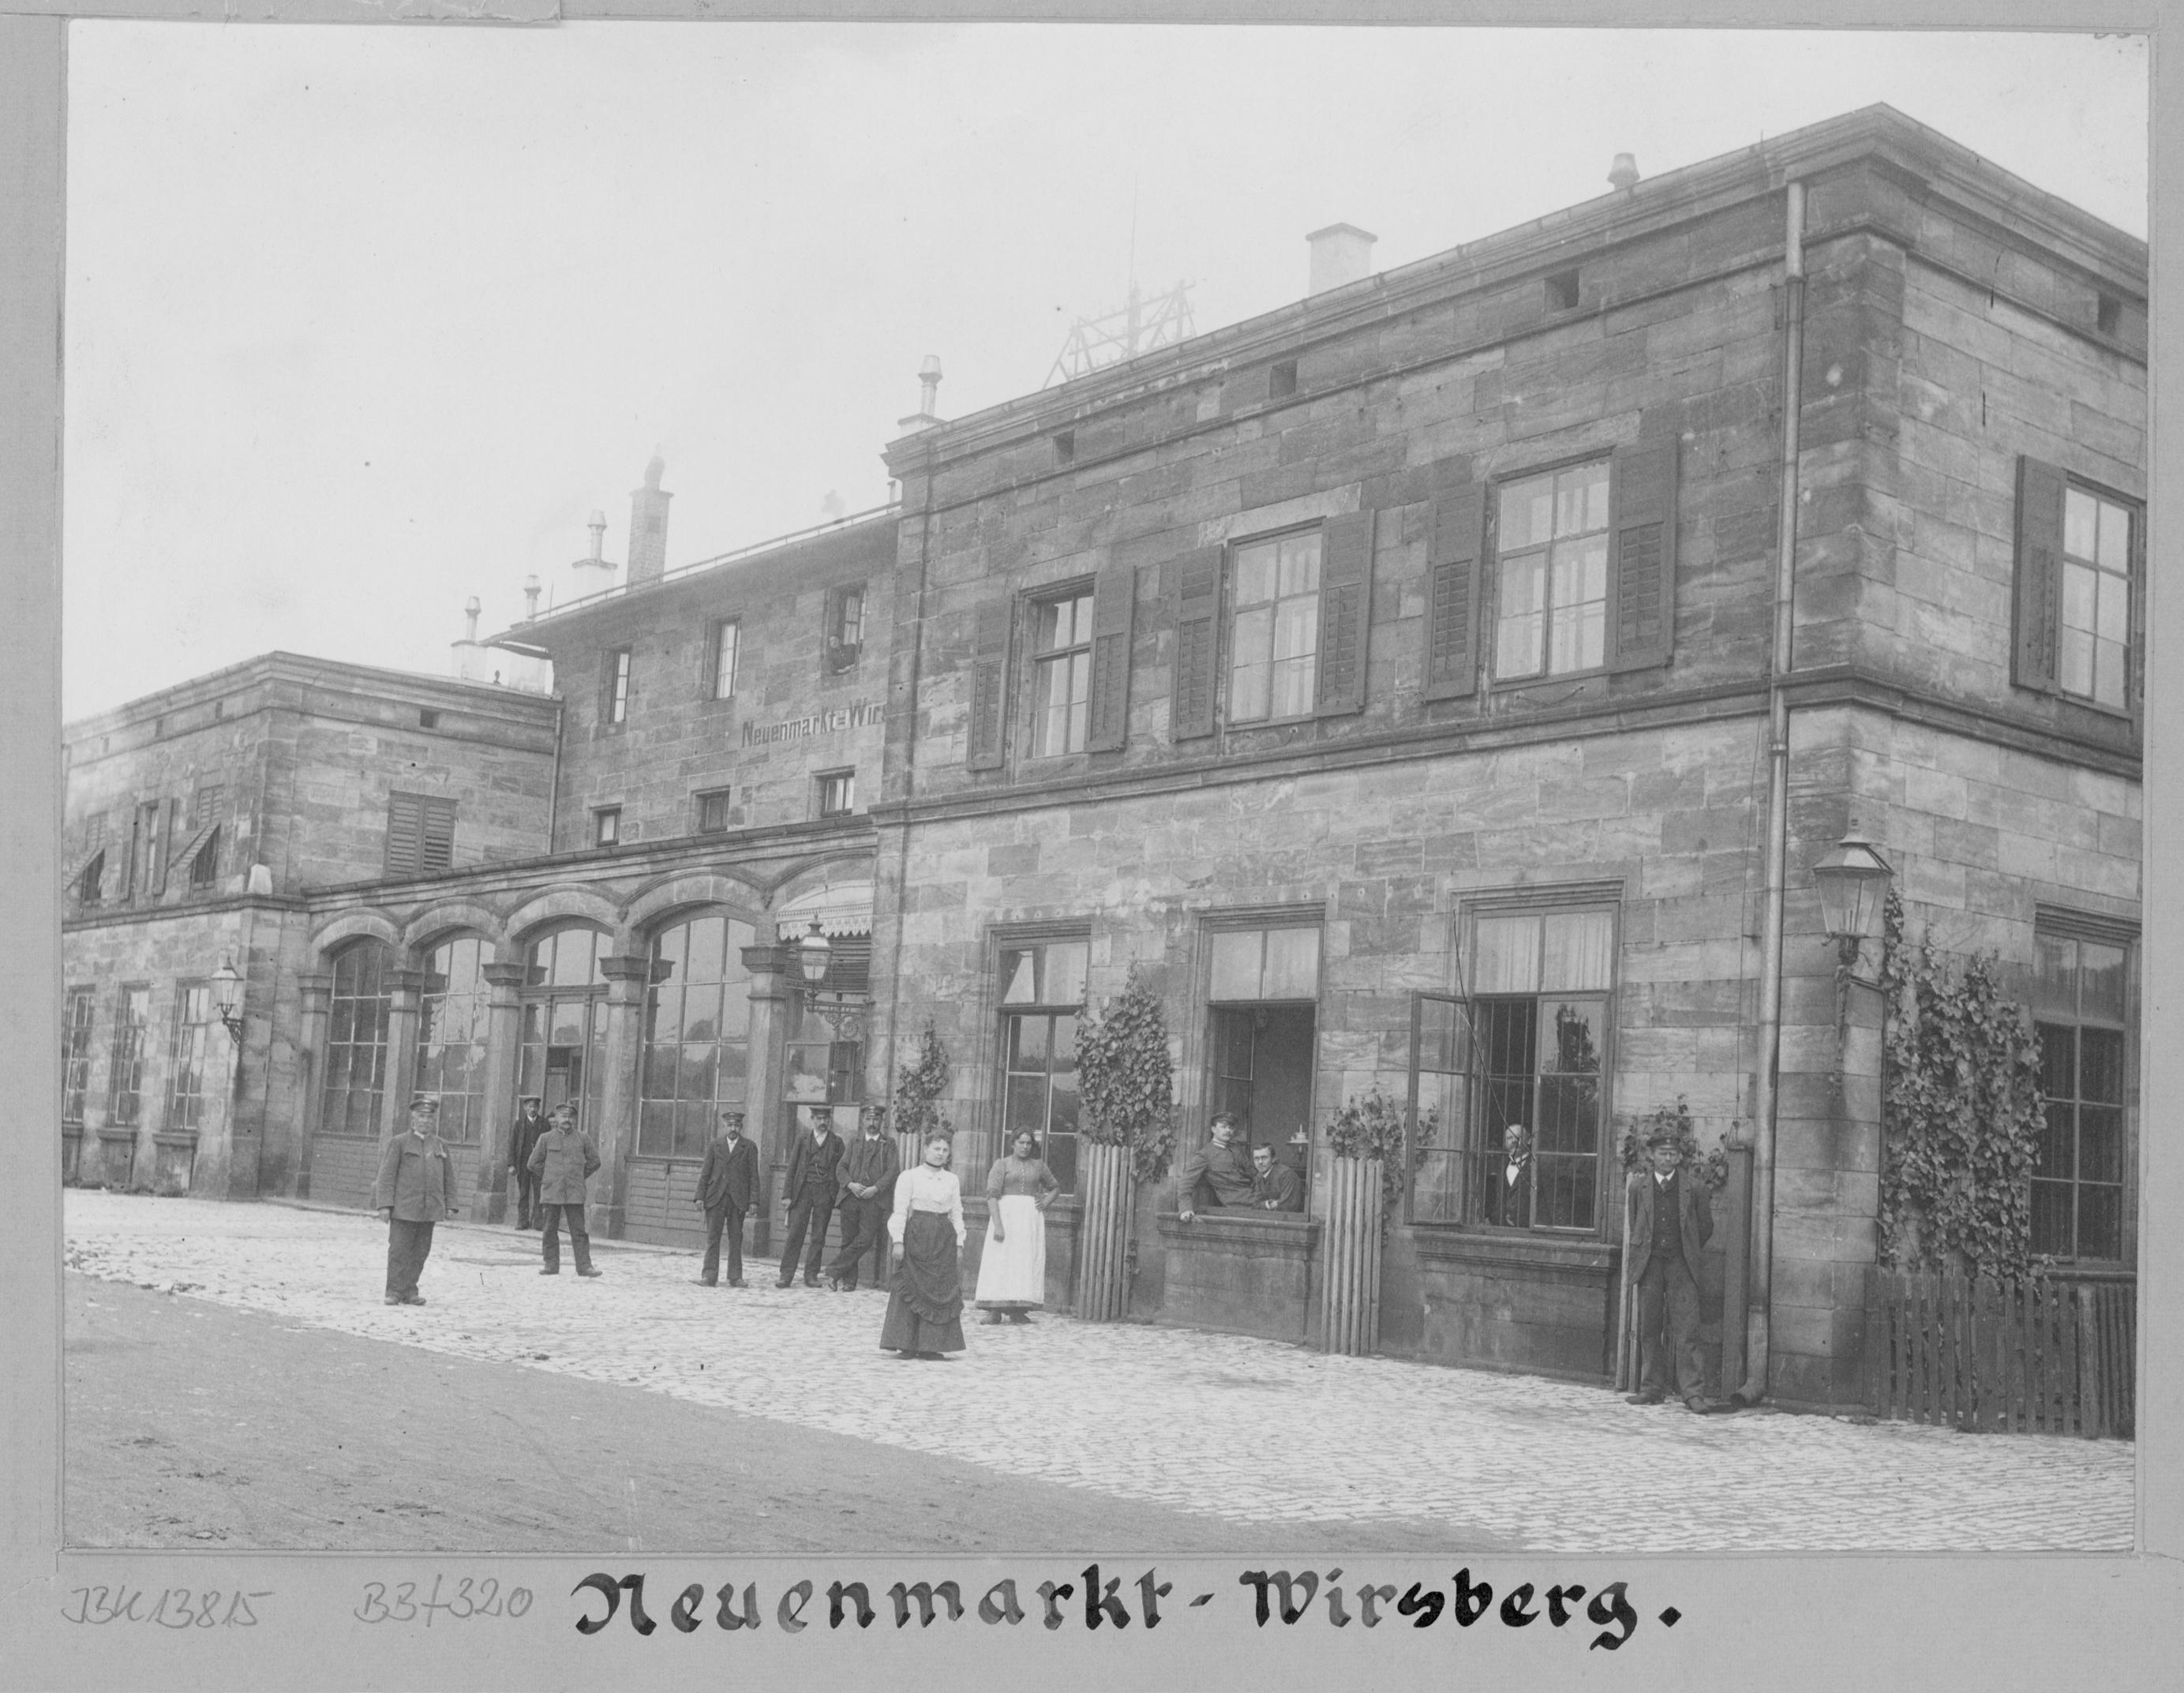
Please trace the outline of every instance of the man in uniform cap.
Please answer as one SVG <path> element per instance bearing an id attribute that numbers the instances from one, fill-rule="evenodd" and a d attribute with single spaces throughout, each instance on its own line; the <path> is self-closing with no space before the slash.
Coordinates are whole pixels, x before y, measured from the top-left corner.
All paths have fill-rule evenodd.
<path id="1" fill-rule="evenodd" d="M 440 1103 L 433 1094 L 415 1094 L 410 1105 L 408 1133 L 393 1137 L 383 1153 L 374 1200 L 381 1216 L 389 1222 L 385 1304 L 424 1306 L 417 1283 L 431 1248 L 435 1222 L 457 1215 L 451 1157 L 447 1146 L 436 1132 Z"/>

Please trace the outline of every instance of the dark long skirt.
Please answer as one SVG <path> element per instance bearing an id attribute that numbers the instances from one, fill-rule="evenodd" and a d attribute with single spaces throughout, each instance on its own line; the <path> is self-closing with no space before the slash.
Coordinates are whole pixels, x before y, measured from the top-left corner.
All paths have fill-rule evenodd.
<path id="1" fill-rule="evenodd" d="M 884 1349 L 930 1352 L 961 1351 L 966 1345 L 961 1321 L 963 1302 L 961 1289 L 958 1245 L 948 1217 L 933 1211 L 912 1211 L 909 1215 L 879 1344 Z"/>

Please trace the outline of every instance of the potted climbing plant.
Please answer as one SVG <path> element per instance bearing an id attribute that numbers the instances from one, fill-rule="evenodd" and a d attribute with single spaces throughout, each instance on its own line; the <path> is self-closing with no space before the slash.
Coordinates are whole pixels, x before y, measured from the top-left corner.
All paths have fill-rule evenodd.
<path id="1" fill-rule="evenodd" d="M 1161 1179 L 1173 1156 L 1172 1066 L 1164 1009 L 1142 965 L 1132 966 L 1123 992 L 1079 1021 L 1074 1050 L 1079 1093 L 1080 1199 L 1078 1314 L 1098 1321 L 1118 1318 L 1127 1305 L 1128 1234 L 1135 1184 Z"/>

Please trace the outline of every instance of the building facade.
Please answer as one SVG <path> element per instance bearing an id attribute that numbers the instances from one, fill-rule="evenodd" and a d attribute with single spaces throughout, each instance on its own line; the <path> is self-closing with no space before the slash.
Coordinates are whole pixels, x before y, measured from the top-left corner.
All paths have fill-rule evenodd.
<path id="1" fill-rule="evenodd" d="M 579 1096 L 606 1140 L 605 1231 L 683 1241 L 707 1118 L 729 1100 L 749 1108 L 774 1160 L 811 1104 L 878 1099 L 930 1022 L 954 1058 L 949 1111 L 971 1191 L 1006 1133 L 1029 1128 L 1067 1182 L 1076 1165 L 1075 1026 L 1142 966 L 1173 1031 L 1183 1154 L 1224 1109 L 1306 1178 L 1300 1215 L 1180 1214 L 1172 1183 L 1139 1190 L 1128 1293 L 1134 1317 L 1315 1341 L 1330 1115 L 1378 1089 L 1429 1130 L 1383 1255 L 1379 1344 L 1390 1354 L 1599 1378 L 1613 1364 L 1624 1129 L 1676 1100 L 1741 1158 L 1706 1276 L 1725 1387 L 1752 1370 L 1786 1402 L 1855 1402 L 1883 1152 L 1878 996 L 1840 980 L 1809 872 L 1847 833 L 1880 847 L 1915 933 L 1947 954 L 1997 954 L 2042 1024 L 2051 1123 L 2034 1189 L 2035 1250 L 2115 1270 L 2134 1262 L 2139 798 L 2146 550 L 2145 247 L 1883 108 L 1646 181 L 1396 271 L 1362 276 L 1350 226 L 1320 231 L 1323 287 L 1299 304 L 894 443 L 899 507 L 739 556 L 667 573 L 658 466 L 636 496 L 628 582 L 499 637 L 512 654 L 550 660 L 560 707 L 536 855 L 313 883 L 264 992 L 291 1016 L 303 1084 L 265 1118 L 284 1191 L 355 1199 L 355 1177 L 314 1150 L 389 1120 L 385 1101 L 453 1074 L 431 1031 L 467 1027 L 480 1200 L 500 1202 L 497 1153 L 519 1096 Z M 1051 1296 L 1072 1297 L 1076 1209 L 1065 1197 L 1050 1221 Z M 827 939 L 827 977 L 803 985 L 801 935 Z M 72 955 L 104 918 L 70 918 Z"/>

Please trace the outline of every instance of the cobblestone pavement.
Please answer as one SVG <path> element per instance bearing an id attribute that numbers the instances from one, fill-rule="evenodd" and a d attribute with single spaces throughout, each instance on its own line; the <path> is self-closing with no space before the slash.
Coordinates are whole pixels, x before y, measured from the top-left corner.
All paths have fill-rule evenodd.
<path id="1" fill-rule="evenodd" d="M 1546 1551 L 2127 1550 L 2132 1542 L 2134 1451 L 2127 1442 L 1993 1435 L 1759 1412 L 1699 1419 L 1678 1406 L 1634 1407 L 1602 1388 L 1384 1359 L 1334 1357 L 1262 1339 L 1042 1316 L 1028 1327 L 968 1328 L 969 1351 L 949 1365 L 905 1363 L 877 1346 L 885 1295 L 776 1289 L 770 1265 L 754 1262 L 747 1290 L 696 1286 L 694 1255 L 599 1242 L 600 1279 L 538 1277 L 538 1235 L 465 1224 L 442 1226 L 422 1283 L 423 1308 L 382 1304 L 385 1226 L 365 1214 L 70 1191 L 65 1209 L 67 1267 L 363 1336 L 643 1388 L 777 1420 L 1256 1526 L 1442 1519 L 1456 1546 L 1469 1531 Z"/>

